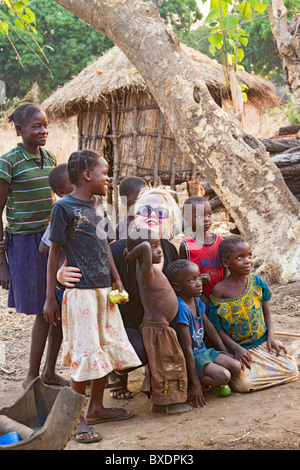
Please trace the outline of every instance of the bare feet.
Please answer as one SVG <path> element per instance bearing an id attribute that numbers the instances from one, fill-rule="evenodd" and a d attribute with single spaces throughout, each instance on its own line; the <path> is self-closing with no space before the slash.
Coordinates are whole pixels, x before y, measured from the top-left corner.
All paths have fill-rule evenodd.
<path id="1" fill-rule="evenodd" d="M 192 406 L 186 403 L 179 403 L 168 405 L 159 405 L 151 403 L 150 410 L 153 413 L 160 413 L 164 412 L 169 415 L 183 413 L 192 410 Z"/>
<path id="2" fill-rule="evenodd" d="M 61 376 L 57 374 L 54 373 L 53 375 L 47 375 L 42 374 L 41 376 L 41 380 L 42 380 L 44 384 L 48 385 L 65 386 L 70 386 L 70 382 Z"/>
<path id="3" fill-rule="evenodd" d="M 44 384 L 49 385 L 62 386 L 60 387 L 66 386 L 70 386 L 70 382 L 62 377 L 56 374 L 50 375 L 47 376 L 42 374 L 41 376 L 41 380 L 42 380 Z M 32 376 L 28 375 L 26 379 L 24 381 L 22 385 L 25 390 L 37 377 L 38 376 Z"/>
<path id="4" fill-rule="evenodd" d="M 192 410 L 192 406 L 186 403 L 176 403 L 178 404 L 174 404 L 168 405 L 166 407 L 166 413 L 169 415 L 177 414 L 187 412 Z"/>

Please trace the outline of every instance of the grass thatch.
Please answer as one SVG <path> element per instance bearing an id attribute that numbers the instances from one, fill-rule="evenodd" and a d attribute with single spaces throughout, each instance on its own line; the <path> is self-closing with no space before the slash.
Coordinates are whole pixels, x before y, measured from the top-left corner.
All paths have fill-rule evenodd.
<path id="1" fill-rule="evenodd" d="M 146 91 L 147 87 L 142 77 L 119 48 L 115 46 L 91 65 L 86 68 L 76 77 L 62 87 L 57 89 L 42 105 L 48 115 L 56 118 L 69 117 L 78 113 L 84 105 L 106 100 L 106 96 L 118 90 L 127 90 Z M 195 69 L 213 94 L 220 96 L 223 101 L 231 101 L 230 87 L 225 82 L 222 66 L 218 63 L 200 52 L 181 44 L 182 49 L 190 58 Z M 239 83 L 247 85 L 248 104 L 262 110 L 269 107 L 278 106 L 279 100 L 275 92 L 275 88 L 272 83 L 243 71 L 238 71 L 237 75 Z"/>

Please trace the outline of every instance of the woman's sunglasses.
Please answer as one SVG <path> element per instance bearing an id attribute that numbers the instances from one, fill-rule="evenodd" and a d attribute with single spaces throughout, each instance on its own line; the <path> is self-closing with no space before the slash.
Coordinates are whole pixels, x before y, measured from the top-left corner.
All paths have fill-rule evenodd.
<path id="1" fill-rule="evenodd" d="M 143 217 L 150 217 L 152 213 L 153 212 L 154 212 L 157 218 L 161 220 L 161 219 L 165 219 L 169 217 L 169 213 L 168 209 L 162 208 L 161 207 L 155 208 L 150 207 L 152 206 L 144 205 L 139 208 L 137 213 Z"/>

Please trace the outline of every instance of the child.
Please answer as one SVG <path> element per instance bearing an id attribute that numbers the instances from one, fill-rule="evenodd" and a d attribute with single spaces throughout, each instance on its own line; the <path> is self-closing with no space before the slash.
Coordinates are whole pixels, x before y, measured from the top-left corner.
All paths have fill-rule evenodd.
<path id="1" fill-rule="evenodd" d="M 135 176 L 129 176 L 122 180 L 119 186 L 119 194 L 125 207 L 126 204 L 127 212 L 126 217 L 120 220 L 116 227 L 116 239 L 126 239 L 129 232 L 130 232 L 130 228 L 133 224 L 135 215 L 133 209 L 137 198 L 140 192 L 143 188 L 148 187 L 147 183 L 143 178 Z"/>
<path id="2" fill-rule="evenodd" d="M 178 298 L 178 312 L 176 318 L 176 327 L 179 340 L 185 354 L 189 379 L 189 396 L 191 400 L 195 400 L 197 408 L 206 404 L 203 394 L 202 384 L 208 387 L 225 385 L 236 375 L 241 371 L 240 363 L 236 360 L 223 353 L 227 352 L 226 347 L 212 324 L 207 317 L 205 304 L 201 301 L 202 287 L 202 282 L 198 265 L 194 262 L 180 259 L 169 264 L 166 271 L 166 275 L 175 291 Z M 207 349 L 204 340 L 204 334 L 209 337 L 211 341 L 219 350 L 213 348 Z"/>
<path id="3" fill-rule="evenodd" d="M 231 382 L 235 391 L 244 392 L 254 391 L 295 380 L 299 375 L 295 359 L 288 355 L 285 347 L 279 342 L 275 340 L 271 315 L 268 303 L 271 297 L 271 293 L 265 281 L 258 274 L 251 274 L 253 260 L 250 246 L 239 236 L 228 236 L 219 244 L 219 255 L 224 266 L 228 268 L 230 275 L 214 287 L 212 291 L 209 317 L 217 329 L 226 346 L 233 352 L 235 358 L 239 360 L 242 366 L 242 372 Z M 285 355 L 279 355 L 282 350 Z"/>
<path id="4" fill-rule="evenodd" d="M 203 293 L 209 298 L 213 286 L 224 278 L 224 269 L 218 255 L 218 248 L 219 244 L 222 239 L 220 235 L 210 232 L 210 228 L 212 224 L 212 215 L 209 202 L 205 198 L 198 196 L 192 196 L 186 200 L 183 206 L 184 221 L 186 226 L 185 229 L 192 230 L 192 234 L 183 240 L 180 245 L 179 252 L 180 258 L 190 260 L 196 262 L 199 267 L 203 282 Z"/>
<path id="5" fill-rule="evenodd" d="M 175 330 L 169 325 L 177 313 L 177 298 L 165 275 L 155 265 L 160 263 L 162 258 L 162 252 L 159 233 L 146 229 L 133 229 L 127 237 L 127 245 L 126 260 L 136 260 L 136 274 L 141 302 L 144 308 L 144 318 L 140 327 L 148 360 L 149 369 L 143 385 L 142 390 L 150 395 L 152 404 L 151 411 L 166 410 L 167 415 L 188 411 L 192 408 L 185 403 L 187 396 L 187 380 L 185 359 L 177 339 Z"/>
<path id="6" fill-rule="evenodd" d="M 0 241 L 3 236 L 3 226 L 2 215 L 6 205 L 6 230 L 9 240 L 7 254 L 1 249 L 0 258 L 0 285 L 5 288 L 9 286 L 8 307 L 15 308 L 17 312 L 36 316 L 33 327 L 29 363 L 29 371 L 23 383 L 25 388 L 39 375 L 41 362 L 47 339 L 50 344 L 57 344 L 61 339 L 58 329 L 52 328 L 45 322 L 42 314 L 46 291 L 46 280 L 47 256 L 39 252 L 40 241 L 49 222 L 52 203 L 52 193 L 48 180 L 48 176 L 52 168 L 56 166 L 56 161 L 54 156 L 43 148 L 46 143 L 49 131 L 47 118 L 44 112 L 39 106 L 29 103 L 24 103 L 16 108 L 9 120 L 14 123 L 17 135 L 21 137 L 21 142 L 16 147 L 0 158 Z M 55 374 L 55 363 L 51 348 L 49 348 L 44 370 L 40 373 L 45 383 L 61 383 L 61 378 Z M 51 366 L 47 361 L 51 357 L 52 371 Z"/>
<path id="7" fill-rule="evenodd" d="M 114 369 L 121 369 L 139 366 L 140 362 L 127 337 L 117 305 L 109 303 L 108 296 L 112 282 L 119 291 L 124 290 L 110 252 L 106 235 L 101 223 L 104 217 L 101 197 L 106 195 L 109 181 L 108 174 L 108 165 L 105 159 L 95 152 L 86 150 L 72 155 L 68 162 L 69 178 L 75 189 L 54 204 L 51 216 L 50 248 L 47 277 L 47 294 L 44 312 L 46 320 L 52 322 L 59 311 L 55 296 L 56 276 L 62 247 L 70 265 L 79 267 L 82 277 L 75 288 L 65 289 L 62 312 L 63 334 L 63 365 L 70 364 L 71 386 L 74 391 L 84 395 L 87 381 L 91 380 L 91 394 L 86 419 L 82 418 L 73 437 L 78 442 L 85 443 L 99 441 L 102 437 L 87 425 L 109 421 L 128 419 L 133 415 L 123 409 L 103 408 L 103 397 L 106 375 Z"/>
<path id="8" fill-rule="evenodd" d="M 69 180 L 67 169 L 67 164 L 61 164 L 52 169 L 49 175 L 49 183 L 52 190 L 57 196 L 62 197 L 67 194 L 68 194 L 74 189 L 74 185 Z M 55 366 L 61 345 L 62 339 L 61 316 L 61 310 L 63 294 L 63 290 L 56 288 L 56 297 L 59 307 L 59 317 L 54 319 L 53 325 L 49 326 L 52 328 L 57 327 L 60 332 L 60 341 L 58 340 L 55 344 L 49 345 L 48 350 L 52 353 L 47 361 L 46 359 L 46 364 L 50 365 L 50 372 L 53 368 L 52 363 L 53 360 Z M 49 224 L 43 236 L 39 246 L 39 251 L 48 255 L 50 244 L 49 235 L 50 237 L 50 224 Z M 60 266 L 64 263 L 65 257 L 63 251 L 60 258 Z M 61 378 L 62 384 L 69 385 L 69 383 Z M 49 384 L 49 377 L 48 382 Z"/>

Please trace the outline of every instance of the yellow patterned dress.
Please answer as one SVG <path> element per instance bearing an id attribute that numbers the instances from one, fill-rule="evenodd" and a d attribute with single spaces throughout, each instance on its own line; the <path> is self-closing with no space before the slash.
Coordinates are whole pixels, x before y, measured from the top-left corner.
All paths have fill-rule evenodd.
<path id="1" fill-rule="evenodd" d="M 210 295 L 210 308 L 209 317 L 218 331 L 223 330 L 236 342 L 250 352 L 252 358 L 251 369 L 246 368 L 232 381 L 231 385 L 234 390 L 241 392 L 247 392 L 262 389 L 296 380 L 299 374 L 297 364 L 295 360 L 292 356 L 281 353 L 277 357 L 275 351 L 269 352 L 266 345 L 267 335 L 267 329 L 265 323 L 263 311 L 263 303 L 269 301 L 271 297 L 271 293 L 265 281 L 260 276 L 250 273 L 245 291 L 239 296 L 232 298 L 218 298 Z"/>

